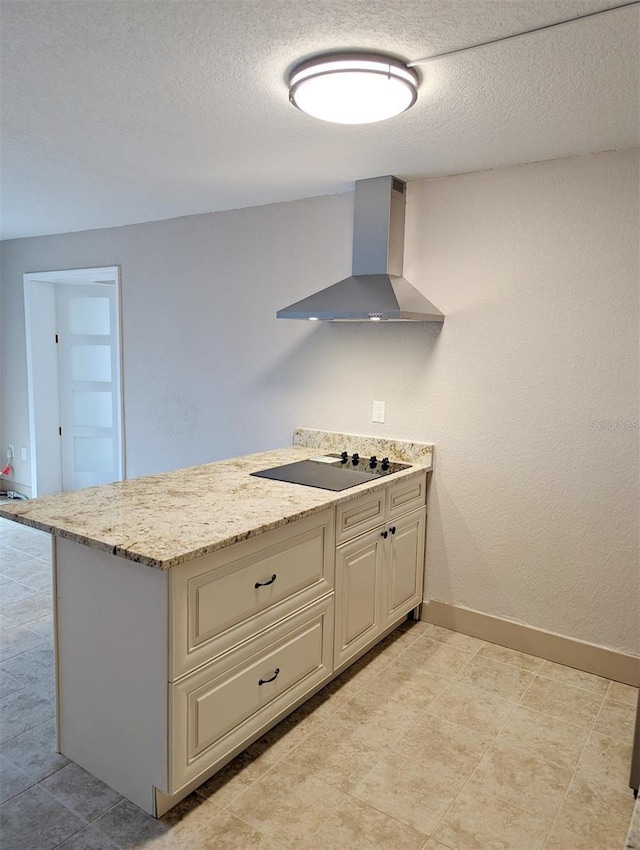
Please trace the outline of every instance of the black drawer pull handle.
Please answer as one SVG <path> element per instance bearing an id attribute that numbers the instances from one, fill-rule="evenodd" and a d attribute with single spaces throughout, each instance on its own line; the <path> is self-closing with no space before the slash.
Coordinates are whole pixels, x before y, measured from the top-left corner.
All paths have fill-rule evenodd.
<path id="1" fill-rule="evenodd" d="M 268 580 L 264 582 L 256 582 L 254 586 L 255 588 L 256 589 L 262 586 L 266 586 L 271 584 L 275 582 L 277 575 L 273 574 L 271 578 Z"/>
<path id="2" fill-rule="evenodd" d="M 280 668 L 276 668 L 274 674 L 271 678 L 265 679 L 259 679 L 258 684 L 260 686 L 264 685 L 262 684 L 273 682 L 278 677 L 280 670 Z"/>
<path id="3" fill-rule="evenodd" d="M 390 532 L 393 536 L 396 532 L 396 527 L 394 526 L 393 525 L 390 529 Z"/>
<path id="4" fill-rule="evenodd" d="M 381 535 L 385 540 L 388 536 L 388 532 L 386 530 L 381 532 Z"/>

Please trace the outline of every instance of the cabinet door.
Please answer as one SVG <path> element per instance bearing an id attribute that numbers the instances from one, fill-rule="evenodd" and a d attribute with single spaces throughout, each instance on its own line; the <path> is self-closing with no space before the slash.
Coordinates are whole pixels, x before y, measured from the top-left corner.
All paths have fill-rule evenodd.
<path id="1" fill-rule="evenodd" d="M 382 529 L 378 528 L 336 548 L 336 616 L 334 658 L 334 668 L 339 667 L 372 640 L 380 632 L 383 553 L 384 540 L 381 535 Z"/>
<path id="2" fill-rule="evenodd" d="M 422 602 L 424 563 L 426 511 L 422 508 L 392 521 L 388 527 L 390 532 L 386 549 L 385 568 L 383 628 L 396 621 Z"/>

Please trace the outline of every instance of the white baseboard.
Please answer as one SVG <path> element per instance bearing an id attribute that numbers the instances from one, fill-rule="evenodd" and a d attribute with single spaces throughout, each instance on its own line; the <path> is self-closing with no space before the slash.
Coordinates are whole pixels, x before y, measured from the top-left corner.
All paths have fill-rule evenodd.
<path id="1" fill-rule="evenodd" d="M 600 646 L 514 622 L 473 610 L 437 601 L 431 600 L 423 603 L 421 617 L 424 621 L 472 636 L 557 663 L 637 687 L 640 686 L 640 658 Z"/>

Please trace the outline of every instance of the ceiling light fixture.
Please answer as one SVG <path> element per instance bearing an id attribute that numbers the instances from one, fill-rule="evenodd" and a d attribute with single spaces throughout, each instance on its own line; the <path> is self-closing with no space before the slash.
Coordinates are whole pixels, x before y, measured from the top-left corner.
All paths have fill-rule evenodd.
<path id="1" fill-rule="evenodd" d="M 293 69 L 289 79 L 289 99 L 293 105 L 314 117 L 330 122 L 346 124 L 364 124 L 385 120 L 406 111 L 417 101 L 418 74 L 398 59 L 382 54 L 341 53 L 316 57 L 300 64 Z"/>
<path id="2" fill-rule="evenodd" d="M 617 5 L 581 14 L 519 32 L 497 37 L 487 41 L 434 54 L 406 63 L 383 53 L 336 53 L 320 55 L 298 64 L 291 73 L 289 79 L 289 100 L 296 107 L 314 117 L 330 122 L 346 124 L 365 124 L 385 120 L 406 111 L 416 102 L 419 78 L 413 67 L 570 24 L 630 7 L 640 5 L 640 0 L 625 0 Z"/>

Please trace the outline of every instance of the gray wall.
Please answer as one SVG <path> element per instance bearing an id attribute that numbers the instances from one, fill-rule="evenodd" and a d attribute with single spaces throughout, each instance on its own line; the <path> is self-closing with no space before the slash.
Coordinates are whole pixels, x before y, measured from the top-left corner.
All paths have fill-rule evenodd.
<path id="1" fill-rule="evenodd" d="M 409 184 L 405 273 L 447 316 L 444 326 L 319 324 L 275 321 L 275 310 L 350 273 L 353 197 L 348 194 L 119 228 L 5 242 L 2 261 L 2 441 L 28 446 L 22 273 L 116 263 L 122 267 L 125 419 L 128 475 L 135 476 L 283 445 L 296 425 L 433 441 L 437 448 L 428 529 L 428 596 L 628 652 L 639 652 L 638 519 L 638 430 L 600 428 L 593 422 L 638 422 L 638 150 L 575 158 Z M 372 399 L 387 401 L 386 424 L 371 424 Z M 29 466 L 16 460 L 17 483 L 28 484 Z"/>

